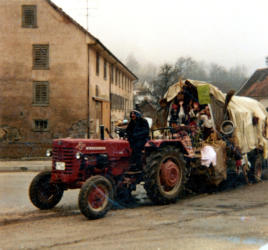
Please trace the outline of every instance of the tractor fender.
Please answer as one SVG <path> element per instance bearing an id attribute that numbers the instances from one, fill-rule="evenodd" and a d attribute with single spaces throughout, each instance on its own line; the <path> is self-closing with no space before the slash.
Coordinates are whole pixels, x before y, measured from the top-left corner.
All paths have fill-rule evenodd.
<path id="1" fill-rule="evenodd" d="M 179 148 L 182 153 L 187 155 L 189 154 L 187 149 L 184 144 L 183 144 L 181 140 L 175 139 L 172 139 L 168 140 L 149 140 L 145 145 L 145 149 L 147 152 L 150 151 L 160 150 L 161 149 L 168 146 L 172 146 L 178 148 Z"/>

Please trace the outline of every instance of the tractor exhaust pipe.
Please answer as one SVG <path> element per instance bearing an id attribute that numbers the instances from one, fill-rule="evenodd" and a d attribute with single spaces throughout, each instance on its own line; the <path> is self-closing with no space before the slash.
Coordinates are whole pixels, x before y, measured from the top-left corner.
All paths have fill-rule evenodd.
<path id="1" fill-rule="evenodd" d="M 99 128 L 100 126 L 100 139 L 103 140 L 104 140 L 104 125 L 100 125 Z"/>

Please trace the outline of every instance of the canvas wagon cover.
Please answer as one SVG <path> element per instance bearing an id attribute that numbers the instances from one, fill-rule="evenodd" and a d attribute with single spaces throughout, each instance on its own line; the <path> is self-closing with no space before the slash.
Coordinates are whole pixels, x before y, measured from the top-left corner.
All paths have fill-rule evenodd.
<path id="1" fill-rule="evenodd" d="M 261 103 L 254 99 L 247 97 L 233 96 L 227 108 L 231 119 L 234 124 L 235 128 L 233 133 L 235 145 L 241 148 L 242 153 L 247 153 L 256 148 L 263 148 L 265 158 L 268 158 L 268 140 L 264 136 L 265 132 L 264 129 L 267 128 L 267 117 L 268 115 L 264 107 Z M 193 80 L 187 80 L 196 87 L 204 85 L 208 85 L 209 87 L 210 95 L 214 97 L 220 103 L 224 104 L 225 100 L 226 94 L 222 93 L 219 89 L 211 84 L 205 82 Z M 180 81 L 170 86 L 164 97 L 168 103 L 175 98 L 178 92 L 180 92 L 185 81 Z M 252 121 L 254 116 L 259 119 L 258 124 L 254 126 Z M 214 119 L 216 117 L 213 115 Z"/>

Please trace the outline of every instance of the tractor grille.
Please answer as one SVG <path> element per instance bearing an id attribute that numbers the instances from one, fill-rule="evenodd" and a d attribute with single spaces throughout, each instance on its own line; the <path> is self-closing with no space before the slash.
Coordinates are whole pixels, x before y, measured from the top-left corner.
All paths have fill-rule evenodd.
<path id="1" fill-rule="evenodd" d="M 55 166 L 56 162 L 65 162 L 65 171 L 64 173 L 68 174 L 72 174 L 72 168 L 74 157 L 74 152 L 73 148 L 58 147 L 54 147 L 53 150 L 52 154 L 53 164 L 53 169 L 55 172 Z"/>

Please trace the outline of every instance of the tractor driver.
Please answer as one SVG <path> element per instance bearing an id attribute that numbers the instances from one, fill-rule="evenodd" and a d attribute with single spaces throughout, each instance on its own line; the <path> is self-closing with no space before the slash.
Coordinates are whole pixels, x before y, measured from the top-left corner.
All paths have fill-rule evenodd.
<path id="1" fill-rule="evenodd" d="M 132 153 L 130 161 L 131 161 L 131 166 L 130 170 L 136 171 L 141 170 L 142 170 L 142 151 L 146 142 L 149 138 L 149 126 L 147 120 L 143 118 L 142 117 L 141 113 L 135 110 L 134 110 L 130 112 L 130 116 L 131 120 L 128 125 L 126 129 L 126 132 L 128 136 L 128 140 L 130 144 L 131 150 L 132 148 Z"/>

